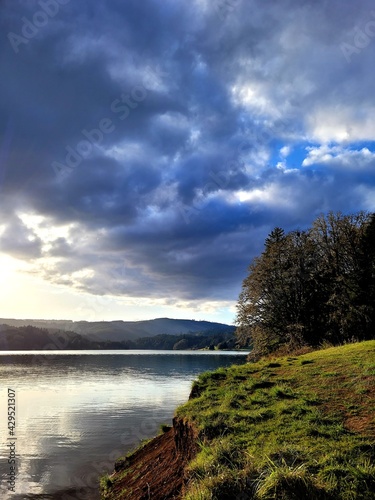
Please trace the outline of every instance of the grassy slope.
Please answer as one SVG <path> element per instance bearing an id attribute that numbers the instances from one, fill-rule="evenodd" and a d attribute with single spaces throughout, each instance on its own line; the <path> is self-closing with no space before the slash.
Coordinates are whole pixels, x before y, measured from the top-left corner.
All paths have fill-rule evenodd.
<path id="1" fill-rule="evenodd" d="M 360 499 L 367 500 L 375 498 L 375 340 L 317 351 L 297 357 L 280 358 L 219 370 L 213 373 L 201 375 L 193 387 L 194 398 L 177 410 L 177 415 L 194 422 L 201 435 L 200 452 L 189 466 L 189 483 L 184 500 L 229 499 L 330 499 L 339 500 Z"/>

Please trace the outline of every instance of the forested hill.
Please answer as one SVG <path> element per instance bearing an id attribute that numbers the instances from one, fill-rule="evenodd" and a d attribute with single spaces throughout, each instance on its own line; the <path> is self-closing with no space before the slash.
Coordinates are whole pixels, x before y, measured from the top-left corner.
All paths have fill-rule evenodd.
<path id="1" fill-rule="evenodd" d="M 2 324 L 0 324 L 0 350 L 35 350 L 84 349 L 98 349 L 101 347 L 98 343 L 92 342 L 73 332 L 58 332 L 60 331 L 50 332 L 50 330 L 38 328 L 31 326 L 16 327 Z"/>
<path id="2" fill-rule="evenodd" d="M 32 326 L 52 331 L 61 330 L 73 332 L 81 335 L 89 340 L 98 342 L 109 341 L 115 342 L 134 341 L 141 338 L 152 337 L 159 335 L 172 335 L 177 336 L 191 334 L 214 335 L 228 333 L 234 333 L 236 327 L 225 324 L 205 321 L 184 320 L 180 319 L 158 318 L 158 319 L 139 321 L 103 321 L 97 322 L 79 321 L 57 320 L 30 320 L 0 319 L 0 324 L 5 324 L 16 327 Z"/>
<path id="3" fill-rule="evenodd" d="M 92 341 L 85 337 L 74 332 L 59 330 L 51 330 L 28 326 L 15 327 L 4 324 L 0 324 L 0 350 L 80 350 L 87 349 L 91 350 L 104 349 L 172 349 L 176 350 L 193 349 L 233 349 L 236 345 L 236 339 L 233 333 L 223 331 L 222 333 L 209 330 L 202 334 L 196 333 L 192 334 L 172 335 L 163 334 L 150 337 L 143 337 L 135 340 L 115 341 Z"/>

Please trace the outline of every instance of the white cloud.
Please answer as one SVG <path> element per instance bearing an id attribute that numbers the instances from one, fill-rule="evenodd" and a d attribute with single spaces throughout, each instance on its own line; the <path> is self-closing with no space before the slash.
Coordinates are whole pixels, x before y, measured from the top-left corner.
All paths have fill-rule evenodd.
<path id="1" fill-rule="evenodd" d="M 259 188 L 248 190 L 240 190 L 234 193 L 234 197 L 239 201 L 243 203 L 248 203 L 256 205 L 261 205 L 271 207 L 291 207 L 293 203 L 292 200 L 292 194 L 288 187 L 277 184 L 272 184 Z"/>
<path id="2" fill-rule="evenodd" d="M 245 81 L 245 83 L 238 83 L 231 88 L 231 92 L 233 103 L 238 106 L 241 106 L 253 113 L 276 120 L 282 118 L 282 111 L 278 108 L 280 108 L 273 99 L 273 95 L 269 91 L 268 87 L 271 82 L 257 81 Z"/>
<path id="3" fill-rule="evenodd" d="M 362 104 L 360 110 L 357 104 L 350 106 L 337 102 L 334 104 L 329 104 L 310 111 L 306 123 L 307 129 L 311 139 L 319 142 L 326 143 L 333 141 L 341 143 L 358 141 L 375 140 L 375 106 L 371 105 Z"/>
<path id="4" fill-rule="evenodd" d="M 285 158 L 290 155 L 291 151 L 292 150 L 290 146 L 286 145 L 280 149 L 280 157 L 281 155 L 284 159 Z"/>
<path id="5" fill-rule="evenodd" d="M 76 224 L 61 225 L 57 226 L 50 220 L 48 218 L 41 215 L 25 213 L 20 213 L 19 217 L 25 226 L 27 228 L 43 242 L 43 251 L 50 248 L 51 243 L 61 238 L 65 238 L 68 242 L 73 243 L 69 240 L 71 232 L 74 228 Z"/>
<path id="6" fill-rule="evenodd" d="M 308 154 L 306 158 L 304 159 L 302 164 L 305 168 L 314 165 L 322 165 L 342 167 L 347 169 L 360 170 L 365 168 L 375 163 L 375 154 L 365 147 L 360 150 L 353 150 L 339 146 L 322 145 L 317 147 L 311 147 L 307 148 Z"/>

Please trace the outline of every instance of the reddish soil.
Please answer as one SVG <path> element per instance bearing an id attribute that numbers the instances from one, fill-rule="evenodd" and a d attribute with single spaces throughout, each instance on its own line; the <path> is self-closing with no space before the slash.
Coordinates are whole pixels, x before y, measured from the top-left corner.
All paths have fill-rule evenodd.
<path id="1" fill-rule="evenodd" d="M 363 416 L 358 416 L 348 417 L 346 420 L 345 425 L 348 430 L 359 433 L 365 435 L 375 436 L 375 420 L 373 415 L 365 415 Z"/>
<path id="2" fill-rule="evenodd" d="M 375 434 L 375 415 L 374 411 L 375 391 L 375 377 L 364 377 L 360 379 L 360 383 L 364 386 L 365 391 L 363 394 L 356 392 L 355 385 L 347 385 L 347 379 L 344 375 L 335 380 L 336 385 L 334 395 L 328 402 L 323 405 L 327 412 L 336 412 L 342 415 L 345 428 L 352 432 L 358 433 L 368 437 L 373 437 Z M 355 409 L 355 415 L 348 408 L 349 402 Z M 317 390 L 318 395 L 321 391 Z"/>
<path id="3" fill-rule="evenodd" d="M 196 454 L 196 442 L 194 430 L 187 426 L 183 422 L 176 420 L 173 428 L 163 434 L 158 436 L 124 460 L 116 463 L 115 471 L 111 478 L 113 486 L 106 498 L 110 500 L 177 500 L 181 499 L 181 491 L 186 481 L 184 471 L 186 464 Z"/>
<path id="4" fill-rule="evenodd" d="M 353 415 L 353 416 L 346 414 L 345 426 L 350 430 L 371 437 L 375 436 L 375 416 L 374 411 L 375 391 L 375 377 L 368 377 L 367 380 L 368 386 L 365 394 L 361 395 L 357 395 L 358 407 L 358 415 Z"/>

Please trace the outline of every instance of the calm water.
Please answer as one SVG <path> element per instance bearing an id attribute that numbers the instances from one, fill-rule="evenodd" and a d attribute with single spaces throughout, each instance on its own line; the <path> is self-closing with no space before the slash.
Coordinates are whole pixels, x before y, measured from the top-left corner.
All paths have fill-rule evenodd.
<path id="1" fill-rule="evenodd" d="M 98 499 L 98 477 L 105 471 L 112 471 L 115 459 L 127 452 L 142 440 L 157 434 L 161 423 L 170 423 L 176 407 L 187 400 L 193 379 L 201 372 L 246 361 L 244 353 L 171 351 L 62 351 L 46 353 L 0 353 L 0 425 L 1 445 L 0 454 L 0 498 L 17 500 L 34 499 L 75 500 Z M 16 425 L 14 436 L 10 436 L 7 422 L 8 402 L 8 387 L 16 392 Z M 15 493 L 9 492 L 7 483 L 10 471 L 9 456 L 12 451 L 12 442 L 15 442 L 17 470 Z"/>

